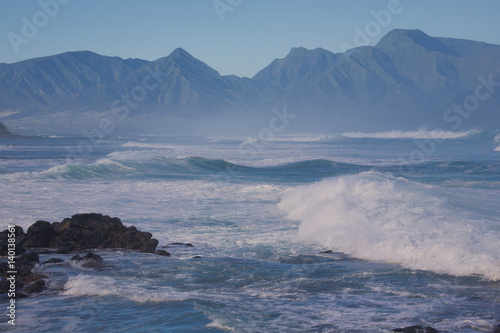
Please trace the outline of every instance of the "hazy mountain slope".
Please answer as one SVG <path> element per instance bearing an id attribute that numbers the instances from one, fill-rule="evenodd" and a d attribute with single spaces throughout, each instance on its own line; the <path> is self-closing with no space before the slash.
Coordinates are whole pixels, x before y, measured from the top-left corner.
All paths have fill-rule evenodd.
<path id="1" fill-rule="evenodd" d="M 92 113 L 95 118 L 119 105 L 129 107 L 131 117 L 148 118 L 151 125 L 156 118 L 184 120 L 190 125 L 199 120 L 217 122 L 246 121 L 259 117 L 264 120 L 270 117 L 271 108 L 285 106 L 299 118 L 290 128 L 298 131 L 315 129 L 323 131 L 398 129 L 416 129 L 423 125 L 452 129 L 477 127 L 494 128 L 500 124 L 500 46 L 466 40 L 431 37 L 418 30 L 394 30 L 384 36 L 375 47 L 360 47 L 339 55 L 320 48 L 312 50 L 294 47 L 285 58 L 275 60 L 250 79 L 233 76 L 222 76 L 216 71 L 184 50 L 178 48 L 168 56 L 151 62 L 135 59 L 124 60 L 116 57 L 106 57 L 90 52 L 72 52 L 10 64 L 0 64 L 0 118 L 15 125 L 44 119 L 65 112 L 72 119 Z M 451 110 L 452 106 L 476 102 L 474 113 Z M 475 97 L 479 90 L 481 101 Z"/>
<path id="2" fill-rule="evenodd" d="M 30 116 L 43 111 L 59 111 L 70 108 L 78 108 L 91 106 L 106 96 L 117 92 L 117 84 L 139 68 L 145 61 L 134 59 L 123 60 L 117 57 L 107 57 L 86 51 L 79 52 L 69 52 L 58 55 L 28 60 L 5 66 L 0 67 L 0 89 L 1 111 L 19 112 L 18 117 Z"/>

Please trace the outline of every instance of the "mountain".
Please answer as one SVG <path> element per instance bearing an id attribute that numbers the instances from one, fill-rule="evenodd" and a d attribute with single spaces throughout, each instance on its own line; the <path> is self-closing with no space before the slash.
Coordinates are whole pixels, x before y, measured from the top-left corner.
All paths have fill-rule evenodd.
<path id="1" fill-rule="evenodd" d="M 362 46 L 337 55 L 324 49 L 293 48 L 285 58 L 275 60 L 252 78 L 242 78 L 232 75 L 223 77 L 215 70 L 182 49 L 176 49 L 169 56 L 152 61 L 101 56 L 91 52 L 71 52 L 9 64 L 0 64 L 0 118 L 14 128 L 55 126 L 70 131 L 93 124 L 105 115 L 111 117 L 115 109 L 122 109 L 127 121 L 137 128 L 156 126 L 160 129 L 171 125 L 180 130 L 179 123 L 198 130 L 214 123 L 225 123 L 234 127 L 237 122 L 248 124 L 251 119 L 270 120 L 272 108 L 284 106 L 299 119 L 290 124 L 289 130 L 303 131 L 316 130 L 326 131 L 416 129 L 424 125 L 453 130 L 472 128 L 493 128 L 499 125 L 500 83 L 500 46 L 467 40 L 431 37 L 419 30 L 398 30 L 387 33 L 375 46 Z M 202 126 L 193 126 L 198 121 Z"/>
<path id="2" fill-rule="evenodd" d="M 418 30 L 394 30 L 384 36 L 375 47 L 360 47 L 341 54 L 334 54 L 324 50 L 293 49 L 286 58 L 276 60 L 252 78 L 264 86 L 264 95 L 288 100 L 296 113 L 306 113 L 311 123 L 317 123 L 317 117 L 338 131 L 347 127 L 368 130 L 403 128 L 414 129 L 427 124 L 444 127 L 457 125 L 446 123 L 443 119 L 446 112 L 454 103 L 461 105 L 470 96 L 474 97 L 476 88 L 481 84 L 481 79 L 493 74 L 495 82 L 500 82 L 500 46 L 464 40 L 431 37 Z M 479 104 L 482 112 L 474 117 L 464 117 L 462 124 L 468 127 L 488 127 L 500 125 L 500 115 L 497 111 L 500 101 L 498 91 Z"/>
<path id="3" fill-rule="evenodd" d="M 108 57 L 85 51 L 80 52 L 69 52 L 53 56 L 32 59 L 0 67 L 0 112 L 14 113 L 16 118 L 31 116 L 73 108 L 90 107 L 100 103 L 105 96 L 117 94 L 120 82 L 137 70 L 146 61 L 134 59 L 123 60 L 117 57 Z"/>

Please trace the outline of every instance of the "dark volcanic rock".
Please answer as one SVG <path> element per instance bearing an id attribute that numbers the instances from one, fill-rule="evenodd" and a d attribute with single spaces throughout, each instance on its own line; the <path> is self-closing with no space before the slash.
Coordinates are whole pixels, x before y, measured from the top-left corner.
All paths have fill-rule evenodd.
<path id="1" fill-rule="evenodd" d="M 26 251 L 24 247 L 19 244 L 24 240 L 24 239 L 26 235 L 25 234 L 22 228 L 18 226 L 14 226 L 15 242 L 16 246 L 15 249 L 16 255 L 20 255 Z M 8 247 L 9 241 L 8 243 L 9 235 L 12 234 L 9 230 L 10 229 L 7 229 L 1 232 L 0 233 L 0 255 L 5 256 L 7 256 L 9 248 Z"/>
<path id="2" fill-rule="evenodd" d="M 440 332 L 431 327 L 413 326 L 409 326 L 409 327 L 393 329 L 393 332 L 412 333 L 438 333 Z"/>
<path id="3" fill-rule="evenodd" d="M 82 267 L 97 269 L 101 269 L 106 266 L 103 264 L 104 260 L 102 257 L 91 252 L 88 252 L 84 257 L 80 256 L 79 254 L 75 255 L 71 258 L 71 261 L 83 262 L 81 264 Z"/>
<path id="4" fill-rule="evenodd" d="M 495 333 L 500 333 L 500 324 L 498 325 L 494 328 L 492 332 Z"/>
<path id="5" fill-rule="evenodd" d="M 35 252 L 27 252 L 20 256 L 19 260 L 22 261 L 26 261 L 30 262 L 39 263 L 39 255 Z"/>
<path id="6" fill-rule="evenodd" d="M 64 260 L 59 258 L 52 258 L 48 260 L 47 260 L 42 263 L 41 264 L 41 265 L 50 264 L 59 263 L 64 262 Z"/>
<path id="7" fill-rule="evenodd" d="M 95 261 L 102 262 L 103 260 L 103 258 L 102 257 L 91 252 L 88 252 L 83 258 L 83 260 L 91 261 Z"/>
<path id="8" fill-rule="evenodd" d="M 168 251 L 162 250 L 158 250 L 154 253 L 162 256 L 170 256 L 170 253 Z"/>
<path id="9" fill-rule="evenodd" d="M 130 249 L 150 253 L 154 253 L 158 244 L 157 240 L 153 238 L 151 233 L 138 231 L 134 226 L 129 227 L 125 227 L 119 218 L 113 218 L 99 214 L 81 214 L 75 215 L 60 222 L 51 223 L 43 221 L 39 221 L 32 225 L 28 230 L 26 238 L 22 244 L 24 247 L 39 247 L 58 248 L 58 253 L 67 253 L 89 249 L 117 248 Z"/>
<path id="10" fill-rule="evenodd" d="M 55 233 L 52 227 L 51 223 L 44 221 L 37 221 L 27 229 L 27 236 L 23 243 L 23 246 L 28 247 L 52 247 L 51 245 L 55 237 Z"/>
<path id="11" fill-rule="evenodd" d="M 3 279 L 0 283 L 0 293 L 5 293 L 9 291 L 10 283 L 7 279 L 13 275 L 15 275 L 15 284 L 16 288 L 15 292 L 16 298 L 26 297 L 25 293 L 40 292 L 44 287 L 45 283 L 39 282 L 38 281 L 47 277 L 44 275 L 32 272 L 32 270 L 39 261 L 38 253 L 33 252 L 27 252 L 16 258 L 14 264 L 15 268 L 12 270 L 8 263 L 4 262 L 0 262 L 0 275 Z M 16 271 L 16 274 L 8 273 L 10 271 Z M 35 285 L 34 282 L 38 282 Z"/>
<path id="12" fill-rule="evenodd" d="M 45 289 L 46 285 L 44 280 L 37 280 L 24 288 L 24 291 L 29 294 L 33 293 L 37 293 L 41 292 Z"/>
<path id="13" fill-rule="evenodd" d="M 78 254 L 74 255 L 70 260 L 71 261 L 80 261 L 84 259 Z"/>
<path id="14" fill-rule="evenodd" d="M 171 243 L 170 245 L 177 246 L 184 246 L 189 247 L 193 247 L 195 246 L 190 243 L 174 242 L 175 243 Z"/>

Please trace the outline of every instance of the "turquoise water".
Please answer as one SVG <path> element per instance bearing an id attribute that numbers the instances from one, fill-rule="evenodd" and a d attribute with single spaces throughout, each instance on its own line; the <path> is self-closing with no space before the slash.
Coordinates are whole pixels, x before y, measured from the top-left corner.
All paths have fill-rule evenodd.
<path id="1" fill-rule="evenodd" d="M 121 218 L 124 223 L 153 233 L 163 247 L 175 242 L 191 242 L 195 248 L 169 245 L 170 257 L 115 250 L 97 251 L 107 262 L 103 270 L 93 270 L 69 263 L 37 267 L 50 276 L 47 292 L 18 301 L 18 324 L 12 329 L 3 317 L 0 330 L 26 332 L 101 332 L 387 332 L 394 328 L 415 325 L 432 326 L 445 332 L 489 332 L 500 318 L 500 135 L 496 132 L 419 132 L 361 133 L 315 136 L 284 136 L 268 142 L 245 138 L 183 137 L 112 137 L 92 142 L 76 137 L 0 139 L 0 173 L 1 213 L 4 226 L 15 223 L 26 228 L 37 220 L 58 221 L 77 213 L 96 212 Z M 68 261 L 71 255 L 41 255 L 42 261 L 56 256 Z"/>

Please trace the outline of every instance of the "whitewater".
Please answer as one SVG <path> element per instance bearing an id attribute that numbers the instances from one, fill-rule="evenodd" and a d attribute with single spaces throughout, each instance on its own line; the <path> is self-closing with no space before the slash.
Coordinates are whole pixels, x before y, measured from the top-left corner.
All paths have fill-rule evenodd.
<path id="1" fill-rule="evenodd" d="M 443 332 L 490 332 L 500 319 L 500 132 L 477 131 L 459 132 L 421 130 L 410 132 L 349 133 L 312 135 L 285 135 L 266 140 L 242 137 L 200 137 L 149 136 L 107 137 L 77 159 L 68 156 L 84 137 L 48 137 L 0 139 L 0 185 L 2 230 L 12 223 L 26 228 L 37 220 L 60 221 L 75 214 L 93 212 L 118 217 L 128 226 L 151 232 L 161 246 L 169 246 L 170 257 L 116 250 L 95 251 L 107 262 L 103 270 L 90 269 L 69 261 L 70 255 L 40 255 L 41 262 L 56 256 L 66 263 L 36 266 L 38 271 L 49 276 L 47 291 L 18 301 L 18 326 L 8 327 L 6 315 L 1 321 L 0 331 L 39 332 L 47 331 L 198 332 L 389 332 L 394 328 L 414 325 L 431 326 Z M 192 243 L 194 247 L 171 245 L 176 242 Z"/>

